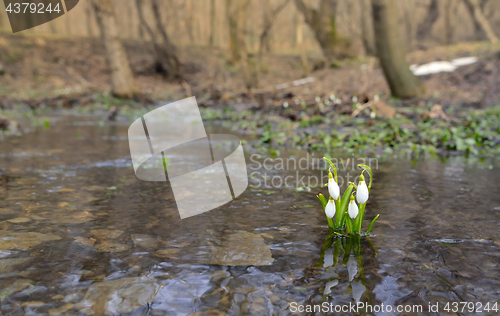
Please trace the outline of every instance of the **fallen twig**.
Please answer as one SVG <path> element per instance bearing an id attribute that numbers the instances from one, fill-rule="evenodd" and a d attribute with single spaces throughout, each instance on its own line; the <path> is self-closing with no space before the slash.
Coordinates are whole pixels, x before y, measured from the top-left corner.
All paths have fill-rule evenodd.
<path id="1" fill-rule="evenodd" d="M 375 104 L 371 101 L 369 101 L 359 108 L 356 109 L 351 115 L 351 117 L 355 117 L 356 116 L 362 111 L 374 105 Z"/>

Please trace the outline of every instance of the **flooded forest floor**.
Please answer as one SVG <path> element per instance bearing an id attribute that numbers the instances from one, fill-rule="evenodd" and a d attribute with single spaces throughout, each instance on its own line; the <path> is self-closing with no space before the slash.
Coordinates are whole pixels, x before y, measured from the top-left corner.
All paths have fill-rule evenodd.
<path id="1" fill-rule="evenodd" d="M 251 91 L 246 91 L 240 68 L 227 63 L 227 53 L 219 48 L 194 46 L 180 49 L 180 56 L 187 71 L 183 81 L 169 82 L 155 71 L 152 45 L 143 42 L 124 41 L 138 87 L 145 93 L 135 100 L 117 100 L 109 94 L 109 76 L 100 39 L 86 39 L 46 38 L 1 34 L 0 39 L 0 115 L 4 114 L 0 127 L 14 133 L 20 126 L 6 119 L 28 118 L 33 126 L 46 124 L 43 114 L 54 109 L 72 109 L 81 112 L 92 112 L 107 118 L 129 120 L 162 102 L 177 100 L 192 95 L 196 96 L 205 121 L 223 125 L 244 134 L 259 136 L 251 143 L 256 150 L 269 150 L 269 145 L 328 152 L 332 151 L 359 152 L 381 155 L 425 153 L 464 153 L 479 156 L 491 156 L 499 152 L 500 145 L 500 110 L 497 106 L 500 99 L 500 83 L 498 76 L 500 61 L 500 46 L 487 43 L 468 43 L 411 52 L 407 57 L 410 64 L 422 64 L 465 57 L 478 57 L 477 63 L 460 67 L 452 72 L 441 72 L 420 77 L 426 88 L 426 94 L 422 99 L 400 100 L 392 98 L 378 63 L 374 57 L 353 58 L 339 61 L 334 68 L 305 71 L 299 56 L 268 54 L 264 58 L 259 77 L 259 87 Z M 319 62 L 319 56 L 310 53 L 310 68 Z"/>

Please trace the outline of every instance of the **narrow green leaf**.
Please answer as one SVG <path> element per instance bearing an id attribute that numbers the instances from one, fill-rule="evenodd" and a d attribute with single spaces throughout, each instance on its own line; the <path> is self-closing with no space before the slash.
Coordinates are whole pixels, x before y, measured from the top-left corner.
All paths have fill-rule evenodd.
<path id="1" fill-rule="evenodd" d="M 366 232 L 366 234 L 369 234 L 370 233 L 373 226 L 376 220 L 378 219 L 379 215 L 378 213 L 374 219 L 373 219 L 368 228 Z"/>
<path id="2" fill-rule="evenodd" d="M 323 207 L 323 209 L 325 208 L 328 202 L 326 198 L 320 193 L 317 195 L 316 196 L 319 200 L 321 203 Z"/>

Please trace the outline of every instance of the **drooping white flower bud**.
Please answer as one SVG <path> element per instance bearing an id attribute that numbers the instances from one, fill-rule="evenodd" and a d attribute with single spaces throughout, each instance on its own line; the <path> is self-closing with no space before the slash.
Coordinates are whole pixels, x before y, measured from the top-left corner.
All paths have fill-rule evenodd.
<path id="1" fill-rule="evenodd" d="M 331 172 L 329 172 L 329 175 L 328 188 L 330 196 L 335 200 L 336 200 L 339 198 L 340 194 L 340 190 L 339 186 L 335 181 Z"/>
<path id="2" fill-rule="evenodd" d="M 348 213 L 351 218 L 351 219 L 355 219 L 357 216 L 359 212 L 358 206 L 354 200 L 354 196 L 351 196 L 351 199 L 348 208 Z"/>
<path id="3" fill-rule="evenodd" d="M 358 184 L 357 189 L 356 199 L 359 204 L 362 204 L 366 203 L 369 197 L 369 193 L 368 188 L 365 181 L 364 182 L 364 177 L 362 174 L 360 177 L 360 180 Z"/>
<path id="4" fill-rule="evenodd" d="M 335 214 L 336 210 L 335 204 L 333 199 L 330 197 L 328 202 L 326 206 L 325 207 L 325 213 L 328 218 L 333 218 Z"/>

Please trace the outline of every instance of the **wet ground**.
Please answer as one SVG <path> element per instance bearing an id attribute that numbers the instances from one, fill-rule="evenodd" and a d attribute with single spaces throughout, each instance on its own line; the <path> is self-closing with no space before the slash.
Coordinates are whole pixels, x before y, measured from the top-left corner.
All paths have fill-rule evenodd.
<path id="1" fill-rule="evenodd" d="M 429 305 L 439 304 L 439 314 L 462 315 L 498 315 L 500 300 L 500 170 L 495 164 L 471 162 L 464 158 L 418 161 L 380 161 L 374 172 L 375 179 L 367 209 L 366 222 L 380 213 L 369 240 L 348 240 L 327 236 L 326 220 L 314 193 L 327 190 L 316 188 L 302 191 L 302 177 L 317 177 L 322 173 L 311 164 L 301 170 L 278 170 L 276 160 L 267 164 L 268 170 L 261 164 L 264 158 L 246 157 L 252 181 L 246 192 L 232 202 L 207 213 L 181 220 L 169 184 L 141 181 L 135 177 L 131 164 L 127 138 L 128 122 L 103 123 L 94 117 L 54 116 L 50 128 L 33 130 L 21 136 L 0 139 L 0 281 L 1 313 L 7 315 L 125 315 L 287 315 L 295 310 L 290 306 L 309 305 L 311 309 L 325 302 L 341 307 L 361 301 L 372 306 L 402 305 L 408 312 L 358 311 L 362 315 L 437 315 L 429 311 Z M 473 302 L 473 313 L 460 303 L 455 311 L 454 302 Z M 339 172 L 341 177 L 356 173 L 347 168 Z M 288 176 L 288 186 L 277 185 Z"/>

